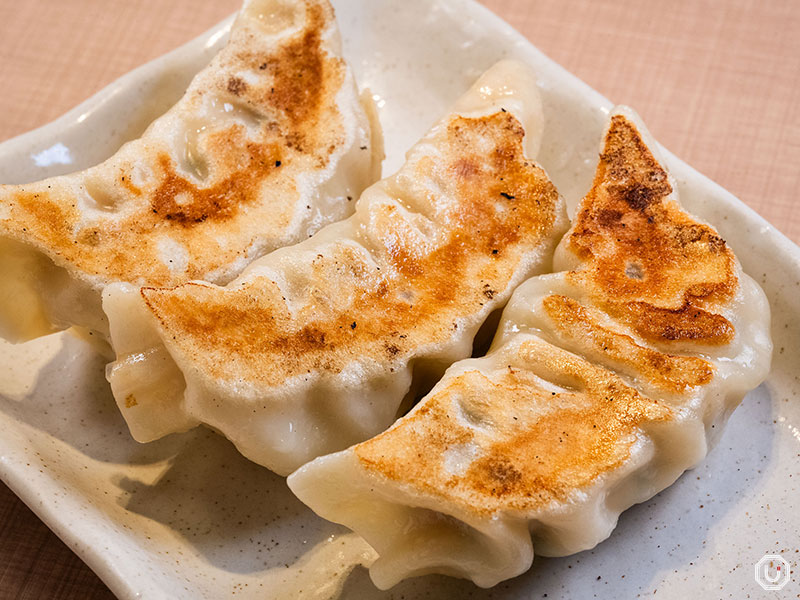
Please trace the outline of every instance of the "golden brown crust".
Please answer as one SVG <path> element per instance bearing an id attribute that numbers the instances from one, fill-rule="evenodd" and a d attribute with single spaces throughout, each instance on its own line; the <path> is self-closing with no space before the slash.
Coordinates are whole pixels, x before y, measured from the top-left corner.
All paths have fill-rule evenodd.
<path id="1" fill-rule="evenodd" d="M 684 341 L 695 342 L 706 345 L 722 346 L 731 342 L 735 334 L 733 326 L 724 316 L 695 307 L 688 302 L 677 309 L 658 308 L 643 302 L 617 303 L 606 305 L 607 312 L 622 322 L 628 324 L 646 340 L 657 343 L 663 343 Z"/>
<path id="2" fill-rule="evenodd" d="M 523 130 L 512 114 L 503 112 L 480 118 L 452 118 L 436 140 L 437 156 L 424 155 L 402 175 L 426 187 L 410 192 L 419 203 L 430 206 L 427 216 L 406 211 L 393 202 L 371 201 L 359 228 L 370 253 L 354 243 L 334 243 L 321 247 L 306 273 L 304 305 L 292 316 L 277 284 L 264 277 L 227 289 L 191 284 L 168 290 L 142 289 L 143 298 L 160 322 L 167 339 L 171 339 L 210 377 L 224 381 L 239 379 L 269 386 L 318 370 L 336 374 L 355 361 L 375 360 L 383 364 L 407 360 L 420 348 L 450 339 L 462 318 L 474 315 L 498 292 L 506 292 L 509 282 L 552 233 L 559 204 L 558 193 L 541 169 L 523 156 Z"/>
<path id="3" fill-rule="evenodd" d="M 601 311 L 584 306 L 574 299 L 558 295 L 551 295 L 543 299 L 543 307 L 561 335 L 577 344 L 583 350 L 602 354 L 627 372 L 643 376 L 665 391 L 680 393 L 694 386 L 707 384 L 711 381 L 714 372 L 710 363 L 698 357 L 680 356 L 665 353 L 638 344 L 631 337 L 605 327 L 601 323 Z"/>
<path id="4" fill-rule="evenodd" d="M 407 485 L 425 495 L 446 500 L 465 512 L 486 516 L 501 511 L 535 511 L 588 490 L 600 477 L 630 462 L 633 445 L 653 423 L 675 421 L 676 409 L 661 400 L 646 397 L 616 374 L 615 370 L 635 381 L 644 379 L 673 400 L 713 381 L 714 367 L 704 358 L 665 352 L 674 342 L 701 346 L 729 344 L 735 335 L 732 324 L 719 313 L 737 290 L 738 281 L 734 256 L 712 228 L 695 222 L 671 197 L 672 189 L 666 171 L 656 162 L 633 123 L 622 115 L 613 116 L 593 186 L 581 206 L 565 247 L 580 257 L 580 267 L 564 275 L 581 300 L 552 293 L 541 299 L 546 321 L 536 323 L 554 339 L 552 344 L 535 334 L 517 333 L 478 364 L 480 369 L 453 374 L 415 409 L 386 432 L 353 448 L 364 469 L 382 478 Z M 575 350 L 577 355 L 557 347 L 560 342 Z"/>
<path id="5" fill-rule="evenodd" d="M 164 139 L 139 139 L 136 160 L 115 157 L 83 174 L 23 186 L 4 186 L 1 193 L 11 212 L 8 219 L 0 221 L 0 233 L 37 247 L 58 264 L 102 282 L 125 281 L 157 286 L 174 285 L 193 278 L 203 278 L 243 257 L 252 245 L 268 239 L 283 243 L 294 217 L 310 207 L 294 206 L 301 200 L 294 183 L 299 174 L 323 167 L 344 142 L 336 95 L 345 79 L 344 61 L 323 49 L 322 33 L 333 26 L 333 13 L 328 3 L 308 0 L 292 10 L 305 15 L 297 31 L 266 47 L 252 19 L 239 17 L 228 46 L 218 55 L 212 68 L 195 81 L 182 102 L 188 114 L 185 133 L 174 131 L 187 156 L 177 156 Z M 188 258 L 186 268 L 181 270 L 164 258 L 164 239 Z M 191 114 L 210 110 L 211 120 L 193 123 Z M 250 84 L 235 73 L 258 73 Z"/>
<path id="6" fill-rule="evenodd" d="M 150 198 L 152 226 L 165 219 L 188 227 L 209 220 L 223 221 L 234 218 L 240 210 L 258 200 L 261 186 L 269 174 L 273 174 L 286 159 L 282 155 L 280 146 L 274 143 L 271 147 L 249 143 L 240 135 L 226 135 L 232 147 L 237 145 L 248 149 L 242 158 L 242 167 L 233 171 L 223 179 L 206 188 L 198 186 L 187 178 L 177 173 L 167 155 L 160 154 L 158 161 L 162 174 L 160 184 Z"/>
<path id="7" fill-rule="evenodd" d="M 470 370 L 450 379 L 444 387 L 434 391 L 419 408 L 399 421 L 393 428 L 353 448 L 364 468 L 388 479 L 402 482 L 428 494 L 452 501 L 468 512 L 488 515 L 500 510 L 529 511 L 543 508 L 553 501 L 565 502 L 574 492 L 588 488 L 605 473 L 616 469 L 628 459 L 639 428 L 646 423 L 665 421 L 675 418 L 672 409 L 664 403 L 644 397 L 611 372 L 535 338 L 523 343 L 512 358 L 514 365 L 485 374 Z M 479 449 L 462 474 L 448 468 L 448 454 L 457 449 L 469 456 L 471 443 Z M 554 393 L 554 387 L 568 383 L 570 388 Z"/>
<path id="8" fill-rule="evenodd" d="M 326 97 L 331 71 L 340 72 L 344 69 L 343 60 L 334 58 L 325 60 L 320 51 L 321 45 L 320 33 L 323 25 L 333 18 L 332 14 L 324 14 L 321 6 L 317 5 L 311 8 L 310 20 L 311 26 L 293 39 L 279 54 L 267 58 L 258 68 L 272 73 L 274 83 L 269 90 L 265 87 L 258 91 L 259 95 L 252 100 L 258 104 L 273 105 L 284 113 L 293 127 L 295 135 L 301 140 L 313 137 L 317 128 L 323 102 L 331 100 Z"/>
<path id="9" fill-rule="evenodd" d="M 690 341 L 710 345 L 728 344 L 734 335 L 733 328 L 723 316 L 705 310 L 731 299 L 738 285 L 734 256 L 727 245 L 711 227 L 697 222 L 684 212 L 670 196 L 673 191 L 666 172 L 649 151 L 635 125 L 622 115 L 614 115 L 611 121 L 592 188 L 580 207 L 566 246 L 582 260 L 581 267 L 569 277 L 588 291 L 595 302 L 636 330 L 643 338 L 655 342 Z"/>

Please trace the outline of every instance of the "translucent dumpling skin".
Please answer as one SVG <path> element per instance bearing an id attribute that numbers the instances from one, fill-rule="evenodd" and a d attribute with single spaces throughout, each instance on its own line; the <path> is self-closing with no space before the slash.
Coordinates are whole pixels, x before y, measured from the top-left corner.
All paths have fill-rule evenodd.
<path id="1" fill-rule="evenodd" d="M 405 577 L 440 572 L 470 579 L 480 586 L 490 586 L 526 571 L 535 553 L 558 557 L 591 548 L 609 536 L 623 510 L 656 494 L 703 459 L 743 396 L 767 376 L 771 355 L 769 308 L 763 291 L 741 269 L 729 247 L 711 226 L 700 222 L 679 207 L 673 183 L 654 153 L 654 146 L 635 113 L 621 107 L 611 114 L 593 184 L 557 251 L 555 265 L 562 272 L 530 278 L 516 290 L 504 312 L 493 344 L 486 357 L 461 361 L 451 366 L 433 390 L 409 413 L 383 434 L 346 450 L 313 461 L 288 477 L 291 490 L 322 517 L 347 525 L 365 538 L 380 554 L 370 571 L 377 586 L 387 589 Z"/>

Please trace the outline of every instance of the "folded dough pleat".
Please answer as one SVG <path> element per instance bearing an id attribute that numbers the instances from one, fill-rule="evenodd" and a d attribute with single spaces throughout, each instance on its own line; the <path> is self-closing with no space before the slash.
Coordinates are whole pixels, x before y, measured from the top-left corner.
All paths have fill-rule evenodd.
<path id="1" fill-rule="evenodd" d="M 0 186 L 0 335 L 18 342 L 76 325 L 107 337 L 109 328 L 99 298 L 105 284 L 127 281 L 136 285 L 171 286 L 196 278 L 223 284 L 237 276 L 250 261 L 274 249 L 306 239 L 325 224 L 350 216 L 359 193 L 379 177 L 382 146 L 377 122 L 371 123 L 362 107 L 350 68 L 343 62 L 334 12 L 327 0 L 247 0 L 232 29 L 229 43 L 193 80 L 180 102 L 151 124 L 141 138 L 128 143 L 104 163 L 81 172 L 29 184 Z"/>
<path id="2" fill-rule="evenodd" d="M 533 162 L 541 138 L 542 112 L 534 77 L 525 65 L 503 61 L 484 74 L 442 121 L 408 152 L 406 162 L 399 172 L 367 189 L 358 201 L 355 216 L 327 227 L 307 241 L 260 258 L 225 288 L 197 281 L 169 289 L 115 285 L 106 289 L 103 306 L 109 317 L 116 360 L 108 369 L 113 393 L 135 439 L 146 442 L 203 422 L 227 436 L 245 456 L 284 475 L 317 456 L 338 450 L 377 434 L 393 423 L 402 400 L 422 378 L 438 378 L 449 364 L 470 355 L 474 336 L 491 312 L 505 303 L 516 285 L 532 274 L 550 270 L 554 247 L 567 225 L 564 203 L 542 169 Z"/>
<path id="3" fill-rule="evenodd" d="M 287 478 L 292 491 L 322 517 L 346 525 L 364 537 L 380 555 L 369 571 L 378 588 L 388 588 L 407 577 L 433 573 L 461 576 L 487 587 L 526 571 L 535 552 L 556 557 L 589 549 L 610 535 L 622 511 L 653 496 L 703 459 L 742 397 L 767 377 L 771 354 L 768 304 L 761 288 L 742 271 L 729 247 L 711 227 L 686 214 L 678 204 L 673 183 L 654 154 L 656 147 L 631 109 L 619 108 L 611 115 L 593 185 L 556 253 L 555 267 L 572 270 L 531 278 L 517 289 L 503 313 L 494 343 L 486 357 L 461 361 L 451 366 L 433 390 L 408 414 L 382 435 L 338 453 L 316 459 Z"/>

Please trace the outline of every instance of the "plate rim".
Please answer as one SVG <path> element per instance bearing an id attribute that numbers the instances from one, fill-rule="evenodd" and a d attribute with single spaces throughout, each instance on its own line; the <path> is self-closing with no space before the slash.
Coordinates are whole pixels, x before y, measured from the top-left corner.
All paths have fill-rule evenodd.
<path id="1" fill-rule="evenodd" d="M 213 44 L 226 34 L 235 17 L 234 13 L 194 38 L 176 48 L 129 71 L 56 119 L 41 126 L 8 139 L 0 143 L 0 153 L 14 153 L 34 144 L 38 138 L 56 137 L 66 129 L 78 127 L 87 116 L 96 111 L 121 91 L 175 67 L 187 53 L 198 51 Z M 25 474 L 4 454 L 0 454 L 0 480 L 77 555 L 92 569 L 114 595 L 120 598 L 138 598 L 138 594 L 129 584 L 124 574 L 117 569 L 113 561 L 106 561 L 100 547 L 82 543 L 80 532 L 65 519 L 60 518 L 56 511 L 63 509 L 45 501 L 37 495 L 35 486 L 26 485 Z M 449 0 L 449 4 L 457 10 L 464 11 L 465 18 L 474 18 L 486 29 L 498 31 L 520 52 L 536 57 L 582 93 L 587 104 L 607 111 L 614 106 L 613 102 L 537 48 L 534 43 L 499 16 L 476 0 Z M 775 250 L 790 260 L 800 277 L 800 247 L 753 209 L 715 181 L 700 172 L 667 149 L 658 144 L 671 172 L 677 167 L 687 179 L 699 181 L 726 203 L 737 210 L 748 221 L 767 233 L 765 245 L 774 245 Z M 4 449 L 0 439 L 0 453 Z"/>

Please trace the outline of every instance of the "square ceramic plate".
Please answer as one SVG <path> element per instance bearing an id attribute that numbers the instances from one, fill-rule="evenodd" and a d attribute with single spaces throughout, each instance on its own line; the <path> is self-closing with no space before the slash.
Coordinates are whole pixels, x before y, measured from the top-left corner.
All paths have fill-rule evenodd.
<path id="1" fill-rule="evenodd" d="M 769 381 L 747 396 L 707 460 L 657 497 L 624 513 L 612 537 L 592 550 L 564 559 L 537 559 L 529 573 L 485 591 L 463 581 L 431 576 L 406 581 L 387 593 L 374 589 L 364 568 L 351 569 L 369 554 L 359 539 L 318 518 L 296 500 L 280 478 L 242 458 L 227 441 L 201 428 L 144 446 L 132 441 L 105 382 L 103 359 L 70 334 L 54 335 L 19 346 L 0 344 L 0 476 L 122 598 L 327 598 L 342 588 L 346 598 L 630 598 L 658 593 L 658 597 L 765 597 L 753 579 L 754 565 L 764 553 L 782 553 L 797 569 L 799 517 L 795 502 L 800 490 L 800 381 L 800 250 L 741 202 L 670 154 L 665 153 L 685 207 L 715 225 L 734 248 L 746 271 L 762 284 L 772 304 L 775 356 Z M 348 57 L 362 86 L 369 87 L 377 100 L 386 138 L 386 174 L 401 164 L 403 153 L 483 70 L 502 57 L 516 57 L 533 66 L 539 74 L 547 118 L 541 161 L 572 207 L 589 187 L 603 123 L 611 103 L 541 54 L 510 27 L 471 0 L 334 0 Z M 38 179 L 96 164 L 177 99 L 191 77 L 224 44 L 229 20 L 186 46 L 127 75 L 52 124 L 0 145 L 0 182 L 14 182 Z M 799 594 L 798 576 L 781 592 L 769 592 L 776 598 Z"/>

